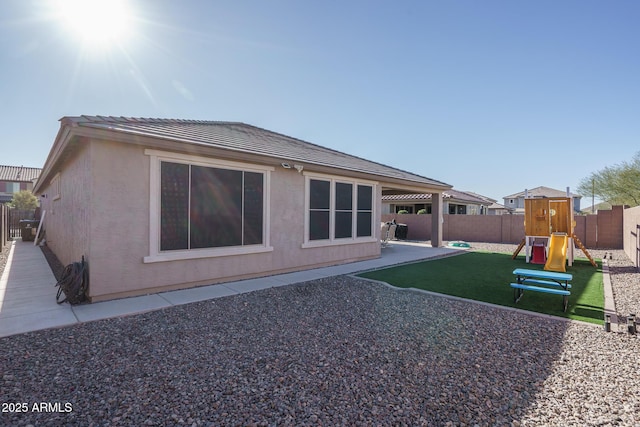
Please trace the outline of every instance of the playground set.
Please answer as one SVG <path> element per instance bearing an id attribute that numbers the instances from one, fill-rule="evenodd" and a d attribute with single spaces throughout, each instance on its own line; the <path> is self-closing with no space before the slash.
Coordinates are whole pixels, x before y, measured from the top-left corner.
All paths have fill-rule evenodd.
<path id="1" fill-rule="evenodd" d="M 522 297 L 525 290 L 559 295 L 563 297 L 563 311 L 567 312 L 571 286 L 572 274 L 566 273 L 566 265 L 572 266 L 576 244 L 582 250 L 593 266 L 598 266 L 582 243 L 574 233 L 575 223 L 573 216 L 573 201 L 567 187 L 567 197 L 554 197 L 537 199 L 525 197 L 525 237 L 512 255 L 513 260 L 526 245 L 526 263 L 544 264 L 544 271 L 517 268 L 513 272 L 516 277 L 516 282 L 509 284 L 514 291 L 514 302 L 517 303 Z"/>
<path id="2" fill-rule="evenodd" d="M 544 264 L 544 270 L 559 272 L 565 272 L 567 263 L 572 266 L 574 258 L 575 246 L 579 247 L 584 253 L 592 265 L 596 267 L 596 263 L 582 243 L 574 233 L 575 221 L 573 217 L 573 198 L 569 197 L 569 192 L 567 188 L 567 197 L 533 198 L 525 198 L 525 236 L 513 254 L 513 260 L 519 254 L 523 247 L 526 247 L 526 263 Z"/>

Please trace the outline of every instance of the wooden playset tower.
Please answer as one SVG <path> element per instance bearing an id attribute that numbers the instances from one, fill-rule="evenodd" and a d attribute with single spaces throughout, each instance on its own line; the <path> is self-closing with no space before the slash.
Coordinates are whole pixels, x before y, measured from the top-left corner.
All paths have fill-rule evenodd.
<path id="1" fill-rule="evenodd" d="M 512 256 L 514 259 L 526 245 L 526 262 L 529 263 L 533 249 L 542 249 L 545 266 L 545 270 L 565 271 L 565 265 L 567 260 L 570 267 L 573 263 L 575 246 L 579 246 L 593 266 L 597 265 L 587 250 L 574 233 L 575 221 L 573 217 L 573 198 L 569 196 L 569 191 L 567 188 L 567 197 L 531 198 L 525 198 L 525 236 Z M 534 247 L 539 240 L 546 241 L 546 248 Z"/>

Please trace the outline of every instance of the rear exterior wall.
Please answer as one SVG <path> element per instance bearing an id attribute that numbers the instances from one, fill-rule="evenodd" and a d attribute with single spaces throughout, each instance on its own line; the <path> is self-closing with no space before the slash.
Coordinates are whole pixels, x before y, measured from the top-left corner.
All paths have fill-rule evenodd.
<path id="1" fill-rule="evenodd" d="M 310 248 L 301 248 L 304 241 L 305 177 L 296 171 L 277 168 L 270 172 L 270 195 L 268 208 L 270 221 L 269 238 L 272 251 L 260 253 L 144 263 L 144 258 L 150 254 L 150 160 L 143 146 L 94 140 L 91 144 L 91 159 L 85 164 L 90 167 L 91 199 L 85 199 L 83 209 L 90 213 L 90 225 L 87 233 L 90 244 L 90 296 L 92 301 L 96 301 L 237 280 L 379 257 L 381 248 L 378 242 Z M 379 203 L 381 196 L 380 186 L 376 186 L 374 203 Z M 376 224 L 380 219 L 379 212 L 375 218 Z"/>
<path id="2" fill-rule="evenodd" d="M 45 238 L 47 246 L 54 252 L 61 263 L 65 265 L 78 261 L 84 256 L 88 259 L 91 255 L 89 243 L 91 212 L 90 208 L 93 197 L 91 190 L 93 180 L 91 172 L 91 144 L 81 144 L 72 156 L 58 169 L 58 173 L 40 195 L 42 212 L 44 216 L 42 227 L 45 231 Z"/>

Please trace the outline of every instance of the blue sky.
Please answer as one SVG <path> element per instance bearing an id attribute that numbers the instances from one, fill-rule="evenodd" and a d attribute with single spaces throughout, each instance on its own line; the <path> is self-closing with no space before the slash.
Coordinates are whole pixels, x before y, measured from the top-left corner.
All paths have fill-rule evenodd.
<path id="1" fill-rule="evenodd" d="M 460 190 L 472 191 L 500 200 L 507 195 L 542 185 L 559 189 L 574 188 L 592 172 L 630 159 L 640 146 L 640 2 L 633 0 L 605 1 L 360 1 L 128 0 L 127 36 L 104 43 L 83 42 L 82 35 L 71 31 L 54 0 L 3 0 L 0 16 L 0 121 L 2 129 L 0 164 L 43 167 L 63 116 L 98 115 L 241 121 L 443 181 Z M 588 206 L 592 198 L 586 197 L 581 206 Z"/>

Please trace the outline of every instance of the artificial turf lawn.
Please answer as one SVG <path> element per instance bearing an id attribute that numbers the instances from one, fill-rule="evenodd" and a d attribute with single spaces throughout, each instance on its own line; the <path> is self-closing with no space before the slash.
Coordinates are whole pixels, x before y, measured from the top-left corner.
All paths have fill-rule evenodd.
<path id="1" fill-rule="evenodd" d="M 511 254 L 482 252 L 470 252 L 460 255 L 403 265 L 364 273 L 358 276 L 386 282 L 398 287 L 420 289 L 510 307 L 599 324 L 603 324 L 604 306 L 603 280 L 600 260 L 596 269 L 586 259 L 576 258 L 566 272 L 573 275 L 571 293 L 566 314 L 562 309 L 562 296 L 530 291 L 526 291 L 518 303 L 514 303 L 514 289 L 508 284 L 517 282 L 513 270 L 520 268 L 543 270 L 543 265 L 527 264 L 523 256 L 512 259 Z"/>

